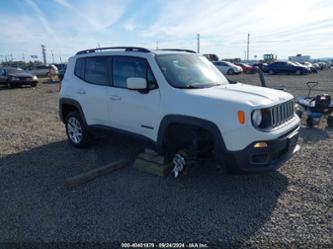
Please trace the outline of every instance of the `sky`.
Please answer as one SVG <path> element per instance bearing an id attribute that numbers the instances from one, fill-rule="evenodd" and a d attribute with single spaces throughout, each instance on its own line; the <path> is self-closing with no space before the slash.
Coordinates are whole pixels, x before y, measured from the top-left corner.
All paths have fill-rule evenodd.
<path id="1" fill-rule="evenodd" d="M 298 54 L 309 55 L 313 58 L 333 56 L 333 0 L 313 0 L 309 1 L 301 0 L 1 0 L 0 17 L 0 60 L 12 55 L 15 60 L 30 60 L 31 55 L 37 55 L 41 61 L 41 44 L 45 44 L 48 62 L 66 61 L 69 57 L 79 50 L 102 46 L 140 46 L 155 49 L 157 40 L 159 48 L 185 48 L 197 50 L 197 33 L 201 34 L 201 53 L 214 53 L 223 58 L 244 58 L 246 49 L 248 32 L 250 35 L 250 59 L 260 59 L 266 53 L 274 53 L 281 59 Z"/>

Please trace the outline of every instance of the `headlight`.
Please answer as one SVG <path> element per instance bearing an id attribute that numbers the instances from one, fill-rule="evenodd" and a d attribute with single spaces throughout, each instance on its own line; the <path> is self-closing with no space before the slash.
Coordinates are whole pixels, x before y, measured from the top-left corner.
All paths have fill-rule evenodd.
<path id="1" fill-rule="evenodd" d="M 253 125 L 255 125 L 253 126 L 257 128 L 261 125 L 262 119 L 262 111 L 260 110 L 256 110 L 252 112 L 252 117 L 251 117 Z"/>
<path id="2" fill-rule="evenodd" d="M 32 79 L 34 80 L 38 80 L 38 77 L 37 76 L 33 76 Z"/>

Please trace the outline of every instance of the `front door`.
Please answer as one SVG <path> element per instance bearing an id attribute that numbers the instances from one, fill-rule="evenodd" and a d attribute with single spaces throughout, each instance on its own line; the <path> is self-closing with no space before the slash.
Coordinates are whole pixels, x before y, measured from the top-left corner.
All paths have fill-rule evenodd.
<path id="1" fill-rule="evenodd" d="M 110 121 L 113 127 L 117 128 L 145 136 L 149 138 L 154 139 L 158 130 L 158 122 L 160 115 L 160 92 L 154 76 L 146 59 L 137 57 L 122 56 L 113 57 L 112 63 L 113 81 L 112 87 L 109 88 L 108 93 L 110 101 Z M 146 78 L 148 86 L 147 91 L 127 90 L 127 78 Z"/>

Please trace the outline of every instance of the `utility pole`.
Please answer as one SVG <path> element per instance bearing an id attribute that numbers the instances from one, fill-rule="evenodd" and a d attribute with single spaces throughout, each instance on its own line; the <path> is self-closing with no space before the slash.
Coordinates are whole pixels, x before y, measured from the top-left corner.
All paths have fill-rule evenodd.
<path id="1" fill-rule="evenodd" d="M 198 32 L 197 37 L 197 52 L 199 55 L 200 51 L 200 35 Z"/>
<path id="2" fill-rule="evenodd" d="M 53 50 L 51 50 L 52 60 L 53 65 L 54 63 L 54 57 Z"/>
<path id="3" fill-rule="evenodd" d="M 10 54 L 11 60 L 12 61 L 13 61 L 13 57 L 12 53 Z"/>
<path id="4" fill-rule="evenodd" d="M 160 49 L 159 48 L 159 41 L 157 39 L 156 44 L 156 50 Z"/>
<path id="5" fill-rule="evenodd" d="M 247 63 L 249 60 L 249 53 L 250 39 L 250 33 L 248 33 L 247 46 Z"/>
<path id="6" fill-rule="evenodd" d="M 44 65 L 48 64 L 47 63 L 46 56 L 46 52 L 45 45 L 42 44 L 41 46 L 42 50 L 43 60 Z"/>

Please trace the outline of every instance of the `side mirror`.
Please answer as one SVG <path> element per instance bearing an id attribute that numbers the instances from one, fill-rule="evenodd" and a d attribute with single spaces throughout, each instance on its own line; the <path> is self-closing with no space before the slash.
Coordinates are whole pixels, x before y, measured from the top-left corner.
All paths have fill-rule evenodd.
<path id="1" fill-rule="evenodd" d="M 146 90 L 147 88 L 147 83 L 146 79 L 142 78 L 134 77 L 130 78 L 128 78 L 127 81 L 127 88 L 131 90 Z"/>

